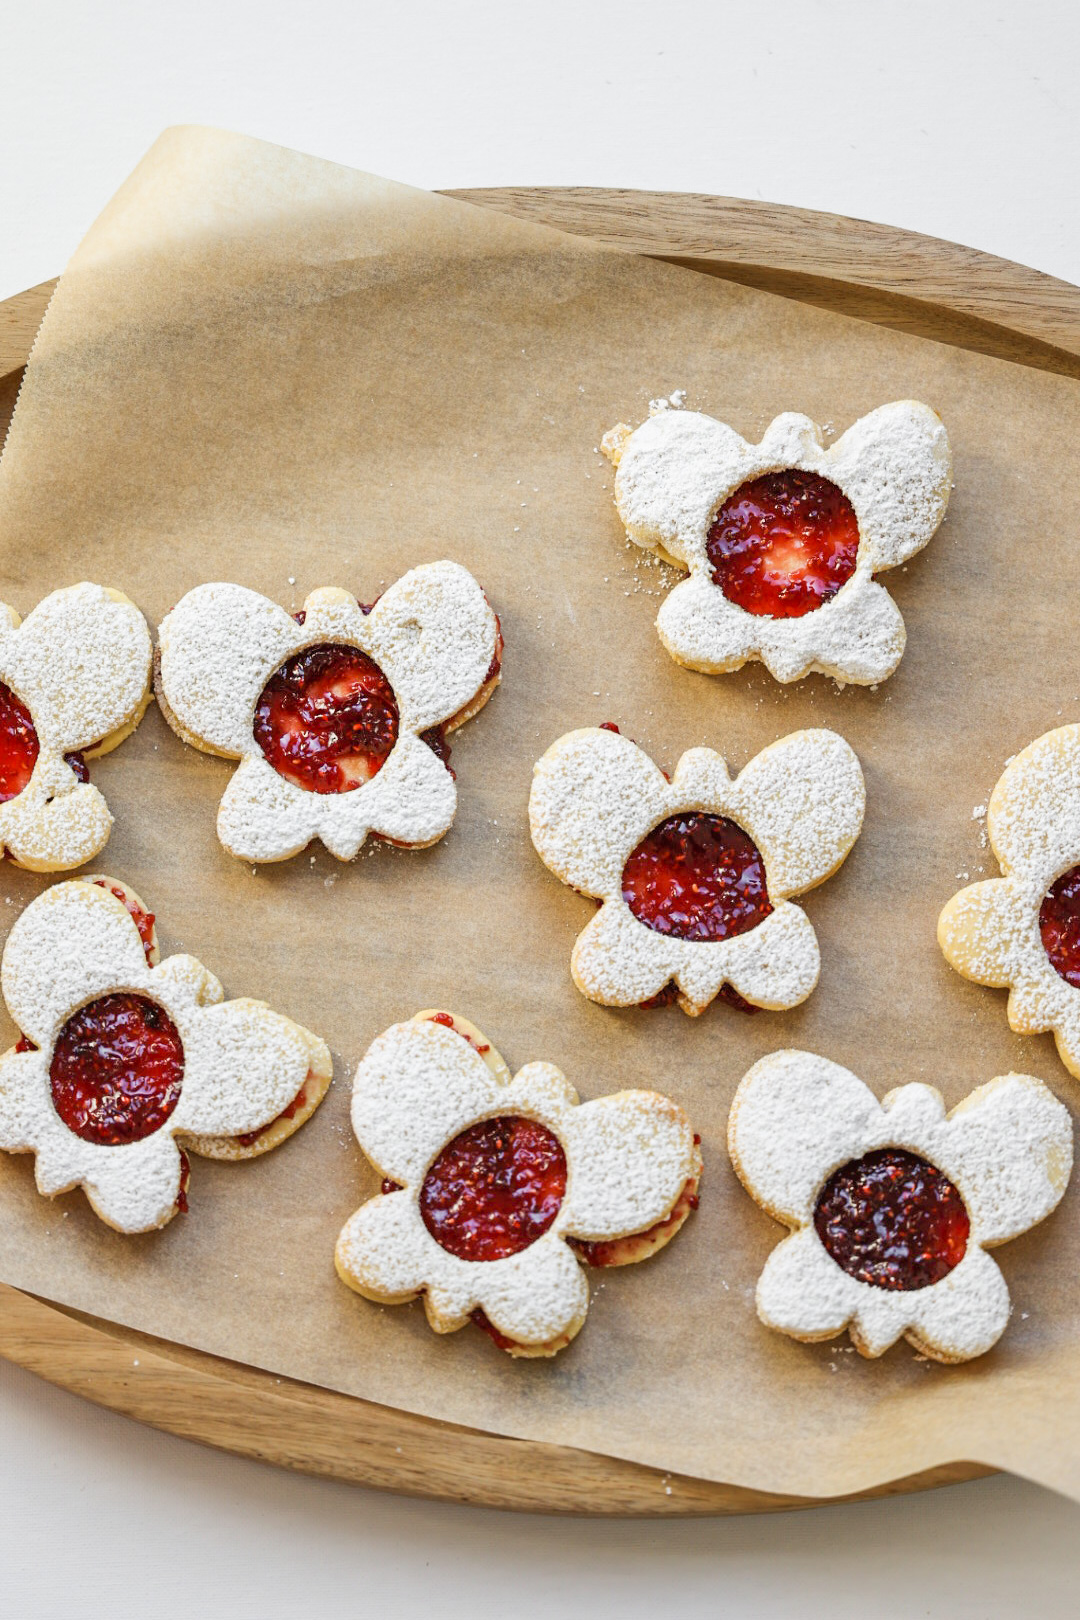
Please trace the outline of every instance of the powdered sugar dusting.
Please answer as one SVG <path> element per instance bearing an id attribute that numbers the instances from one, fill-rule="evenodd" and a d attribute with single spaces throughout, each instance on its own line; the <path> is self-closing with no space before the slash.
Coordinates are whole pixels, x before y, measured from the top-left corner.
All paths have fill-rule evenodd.
<path id="1" fill-rule="evenodd" d="M 991 796 L 987 816 L 987 836 L 1004 876 L 961 889 L 944 907 L 938 922 L 938 940 L 948 962 L 965 977 L 990 986 L 1011 987 L 1007 1017 L 1014 1032 L 1027 1035 L 1052 1030 L 1062 1062 L 1080 1079 L 1080 992 L 1056 972 L 1045 951 L 1039 925 L 1039 911 L 1050 887 L 1065 872 L 1080 863 L 1080 726 L 1073 724 L 1048 733 L 1033 742 L 1010 762 Z"/>
<path id="2" fill-rule="evenodd" d="M 930 407 L 906 399 L 875 409 L 826 449 L 822 430 L 807 416 L 787 412 L 773 420 L 759 444 L 749 444 L 730 427 L 700 413 L 681 410 L 658 411 L 633 432 L 622 423 L 605 436 L 601 446 L 616 466 L 615 501 L 630 540 L 687 569 L 690 575 L 666 600 L 656 621 L 661 639 L 677 662 L 710 673 L 729 672 L 751 659 L 761 659 L 779 681 L 792 681 L 814 670 L 856 684 L 874 684 L 894 672 L 905 647 L 904 624 L 894 603 L 872 576 L 905 561 L 927 543 L 943 519 L 951 485 L 951 456 L 944 426 Z M 743 483 L 766 473 L 791 468 L 817 473 L 837 484 L 854 507 L 861 536 L 853 575 L 829 601 L 803 617 L 781 620 L 748 613 L 729 600 L 714 582 L 706 548 L 708 529 L 720 505 Z"/>
<path id="3" fill-rule="evenodd" d="M 106 844 L 113 820 L 99 788 L 79 781 L 64 755 L 80 750 L 95 756 L 115 747 L 135 728 L 150 698 L 151 640 L 143 615 L 125 596 L 86 582 L 50 593 L 21 623 L 12 608 L 0 603 L 0 679 L 28 707 L 40 749 L 30 780 L 20 793 L 0 806 L 0 842 L 18 865 L 37 871 L 67 870 L 93 858 Z"/>
<path id="4" fill-rule="evenodd" d="M 317 836 L 338 859 L 354 859 L 370 831 L 412 847 L 434 843 L 450 828 L 456 808 L 456 789 L 450 771 L 420 739 L 420 733 L 439 724 L 454 725 L 478 711 L 499 678 L 488 676 L 498 645 L 498 622 L 479 585 L 461 565 L 445 561 L 414 568 L 390 587 L 367 613 L 347 591 L 330 587 L 312 592 L 305 601 L 302 625 L 277 605 L 241 586 L 208 584 L 191 591 L 161 624 L 158 687 L 163 711 L 178 734 L 193 746 L 242 761 L 222 800 L 217 828 L 223 845 L 241 859 L 259 862 L 287 859 Z M 252 735 L 255 705 L 270 676 L 292 655 L 325 641 L 358 647 L 375 661 L 391 684 L 399 711 L 398 740 L 382 768 L 362 786 L 342 794 L 313 794 L 277 773 Z"/>
<path id="5" fill-rule="evenodd" d="M 181 1174 L 180 1145 L 202 1132 L 213 1135 L 249 1133 L 270 1124 L 296 1096 L 310 1070 L 330 1074 L 330 1057 L 325 1042 L 257 1000 L 225 1001 L 221 984 L 193 957 L 179 954 L 151 967 L 133 918 L 108 886 L 77 880 L 54 885 L 25 909 L 8 936 L 1 968 L 4 999 L 16 1024 L 38 1049 L 0 1056 L 0 1149 L 35 1153 L 38 1190 L 49 1196 L 81 1184 L 98 1215 L 121 1232 L 139 1232 L 162 1226 L 175 1214 Z M 54 1044 L 70 1014 L 95 998 L 121 991 L 147 995 L 167 1012 L 182 1039 L 184 1067 L 179 1101 L 165 1124 L 142 1141 L 105 1147 L 84 1140 L 65 1127 L 52 1103 L 49 1070 Z"/>
<path id="6" fill-rule="evenodd" d="M 800 1004 L 815 988 L 820 964 L 816 935 L 804 912 L 788 898 L 821 883 L 843 862 L 858 837 L 865 808 L 865 786 L 857 757 L 843 738 L 825 729 L 797 732 L 763 750 L 733 781 L 723 757 L 703 747 L 683 754 L 670 783 L 637 745 L 616 733 L 597 728 L 571 732 L 551 746 L 535 767 L 529 810 L 532 840 L 543 862 L 565 883 L 603 902 L 575 945 L 570 968 L 580 990 L 591 999 L 614 1006 L 640 1005 L 674 979 L 682 1008 L 693 1016 L 701 1013 L 726 982 L 753 1005 L 781 1009 Z M 656 932 L 635 918 L 622 896 L 622 874 L 631 852 L 661 820 L 683 811 L 701 811 L 734 819 L 754 840 L 764 861 L 772 914 L 752 930 L 721 941 L 691 941 Z"/>
<path id="7" fill-rule="evenodd" d="M 397 1304 L 422 1293 L 429 1322 L 438 1333 L 457 1330 L 479 1308 L 518 1354 L 553 1355 L 579 1331 L 588 1310 L 589 1292 L 582 1266 L 566 1239 L 611 1240 L 645 1230 L 668 1217 L 688 1182 L 700 1176 L 701 1162 L 688 1119 L 672 1102 L 654 1092 L 627 1091 L 582 1105 L 564 1075 L 550 1063 L 530 1062 L 511 1081 L 498 1053 L 479 1054 L 488 1039 L 468 1021 L 452 1013 L 453 1029 L 433 1021 L 430 1010 L 379 1035 L 356 1070 L 352 1118 L 358 1141 L 379 1174 L 400 1183 L 400 1189 L 371 1199 L 348 1221 L 339 1238 L 335 1262 L 342 1280 L 367 1298 Z M 567 1192 L 550 1228 L 526 1249 L 499 1260 L 468 1262 L 437 1244 L 420 1218 L 419 1197 L 426 1172 L 445 1143 L 484 1118 L 516 1113 L 542 1123 L 561 1140 L 568 1166 Z"/>
<path id="8" fill-rule="evenodd" d="M 791 1050 L 775 1052 L 754 1065 L 738 1087 L 729 1118 L 729 1149 L 736 1172 L 754 1199 L 793 1232 L 771 1255 L 756 1289 L 758 1312 L 764 1324 L 806 1341 L 832 1337 L 848 1326 L 854 1345 L 866 1356 L 879 1356 L 902 1335 L 934 1360 L 965 1361 L 993 1347 L 1007 1325 L 1011 1305 L 1003 1276 L 986 1250 L 1028 1230 L 1056 1209 L 1072 1174 L 1073 1138 L 1069 1113 L 1038 1079 L 1017 1073 L 995 1078 L 972 1093 L 948 1115 L 936 1089 L 915 1082 L 893 1091 L 879 1104 L 861 1080 L 843 1067 L 810 1053 Z M 827 1253 L 812 1223 L 816 1200 L 829 1175 L 843 1164 L 886 1145 L 918 1153 L 943 1172 L 960 1192 L 971 1223 L 964 1257 L 945 1277 L 927 1287 L 893 1292 L 851 1277 Z"/>

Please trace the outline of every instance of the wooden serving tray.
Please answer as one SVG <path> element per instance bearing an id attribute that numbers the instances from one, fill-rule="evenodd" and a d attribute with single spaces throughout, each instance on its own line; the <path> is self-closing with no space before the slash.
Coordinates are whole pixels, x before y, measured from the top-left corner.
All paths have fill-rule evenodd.
<path id="1" fill-rule="evenodd" d="M 515 1440 L 414 1415 L 256 1370 L 86 1316 L 0 1285 L 0 1355 L 71 1391 L 159 1428 L 245 1455 L 306 1471 L 411 1494 L 521 1510 L 631 1515 L 719 1514 L 800 1507 L 831 1499 L 784 1496 L 690 1478 L 559 1445 Z M 508 188 L 452 192 L 448 195 L 894 328 L 1065 375 L 1080 377 L 1080 288 L 984 253 L 889 227 L 793 208 L 699 195 L 584 189 Z M 0 443 L 6 431 L 26 361 L 55 282 L 46 282 L 0 304 Z M 860 1495 L 883 1496 L 966 1480 L 991 1470 L 963 1460 L 880 1486 Z"/>

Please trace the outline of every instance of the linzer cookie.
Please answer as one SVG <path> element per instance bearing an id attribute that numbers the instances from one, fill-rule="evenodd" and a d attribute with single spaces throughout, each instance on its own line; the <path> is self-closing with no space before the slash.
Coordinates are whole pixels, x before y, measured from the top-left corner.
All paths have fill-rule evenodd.
<path id="1" fill-rule="evenodd" d="M 727 425 L 697 412 L 663 409 L 633 431 L 623 423 L 606 435 L 602 447 L 616 466 L 615 501 L 630 540 L 690 572 L 662 604 L 656 622 L 661 639 L 676 662 L 709 673 L 724 673 L 759 658 L 778 681 L 789 682 L 816 671 L 856 684 L 875 684 L 893 673 L 904 651 L 906 632 L 899 610 L 875 576 L 906 561 L 927 544 L 944 517 L 951 484 L 951 456 L 945 427 L 929 406 L 908 400 L 886 404 L 858 421 L 826 450 L 821 429 L 805 415 L 787 412 L 773 420 L 759 444 L 749 444 Z"/>
<path id="2" fill-rule="evenodd" d="M 129 886 L 106 876 L 58 883 L 30 904 L 13 926 L 2 956 L 2 989 L 9 1011 L 23 1035 L 0 1059 L 0 1149 L 35 1153 L 37 1189 L 49 1197 L 81 1185 L 97 1215 L 126 1234 L 161 1227 L 187 1205 L 189 1166 L 184 1148 L 216 1157 L 246 1157 L 265 1150 L 296 1129 L 322 1099 L 331 1078 L 331 1059 L 324 1041 L 254 999 L 225 1000 L 221 984 L 194 957 L 178 954 L 160 963 L 154 917 Z"/>
<path id="3" fill-rule="evenodd" d="M 362 1206 L 345 1225 L 337 1243 L 336 1266 L 343 1281 L 369 1300 L 396 1305 L 422 1295 L 429 1324 L 438 1333 L 453 1332 L 472 1320 L 513 1357 L 554 1356 L 582 1328 L 590 1302 L 586 1267 L 624 1265 L 644 1259 L 671 1241 L 695 1207 L 702 1166 L 697 1139 L 681 1109 L 657 1093 L 634 1089 L 582 1104 L 566 1077 L 550 1063 L 530 1062 L 512 1078 L 504 1061 L 475 1026 L 454 1014 L 428 1010 L 378 1036 L 357 1068 L 351 1116 L 356 1138 L 382 1180 L 382 1192 Z"/>
<path id="4" fill-rule="evenodd" d="M 690 1016 L 700 1014 L 724 987 L 743 1005 L 787 1009 L 805 1000 L 817 982 L 821 961 L 814 927 L 790 898 L 820 884 L 840 866 L 858 837 L 866 804 L 860 762 L 843 738 L 827 730 L 798 731 L 765 749 L 733 779 L 721 755 L 702 747 L 684 753 L 670 780 L 635 743 L 609 727 L 573 731 L 557 741 L 536 764 L 529 809 L 533 843 L 543 862 L 565 883 L 602 903 L 572 950 L 571 973 L 583 995 L 608 1006 L 654 1005 L 675 999 Z"/>
<path id="5" fill-rule="evenodd" d="M 792 1231 L 770 1256 L 757 1286 L 757 1311 L 764 1324 L 806 1342 L 831 1338 L 847 1328 L 855 1346 L 865 1357 L 878 1357 L 902 1336 L 933 1360 L 959 1363 L 987 1352 L 1003 1334 L 1010 1315 L 1009 1290 L 989 1250 L 1030 1229 L 1057 1208 L 1072 1172 L 1073 1140 L 1069 1113 L 1040 1080 L 1019 1073 L 998 1077 L 979 1087 L 947 1115 L 939 1091 L 920 1082 L 903 1085 L 878 1102 L 861 1080 L 840 1065 L 808 1052 L 778 1051 L 753 1065 L 736 1092 L 729 1119 L 729 1150 L 737 1174 L 755 1201 Z"/>
<path id="6" fill-rule="evenodd" d="M 438 841 L 452 824 L 458 800 L 445 736 L 478 712 L 499 682 L 502 641 L 498 620 L 472 575 L 451 561 L 411 569 L 370 607 L 340 588 L 316 589 L 296 617 L 254 591 L 232 584 L 206 584 L 190 592 L 161 624 L 157 684 L 159 702 L 174 731 L 194 747 L 241 761 L 218 808 L 218 832 L 225 849 L 250 862 L 287 860 L 316 837 L 342 861 L 354 858 L 370 832 L 397 844 L 418 848 Z"/>
<path id="7" fill-rule="evenodd" d="M 1024 1036 L 1052 1030 L 1060 1057 L 1072 1074 L 1080 1079 L 1080 724 L 1049 731 L 1013 758 L 994 789 L 987 809 L 987 834 L 1004 876 L 965 887 L 948 902 L 938 920 L 938 941 L 947 960 L 962 975 L 981 984 L 1010 989 L 1006 1013 L 1012 1030 Z"/>
<path id="8" fill-rule="evenodd" d="M 86 761 L 111 751 L 135 729 L 150 699 L 151 637 L 140 611 L 120 593 L 88 582 L 52 592 L 21 622 L 15 610 L 0 603 L 0 845 L 18 866 L 42 872 L 71 869 L 94 857 L 106 844 L 113 820 L 101 791 L 90 782 Z"/>

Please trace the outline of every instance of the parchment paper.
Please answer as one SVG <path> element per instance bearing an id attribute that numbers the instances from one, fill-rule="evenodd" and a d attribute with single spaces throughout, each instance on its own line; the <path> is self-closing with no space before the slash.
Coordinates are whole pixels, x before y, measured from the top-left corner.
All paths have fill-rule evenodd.
<path id="1" fill-rule="evenodd" d="M 92 768 L 118 820 L 98 867 L 129 880 L 158 913 L 163 951 L 192 950 L 237 994 L 260 994 L 329 1039 L 337 1081 L 316 1118 L 279 1151 L 246 1166 L 194 1162 L 190 1213 L 156 1235 L 124 1239 L 97 1222 L 79 1191 L 51 1203 L 35 1194 L 31 1160 L 0 1155 L 0 1274 L 6 1281 L 137 1328 L 312 1382 L 468 1425 L 589 1448 L 687 1473 L 778 1491 L 839 1494 L 959 1457 L 1006 1466 L 1080 1497 L 1080 1175 L 1054 1217 L 998 1253 L 1016 1307 L 1006 1338 L 981 1362 L 945 1369 L 900 1346 L 875 1363 L 839 1344 L 806 1347 L 764 1330 L 752 1307 L 757 1274 L 782 1232 L 740 1189 L 723 1149 L 729 1097 L 751 1061 L 782 1045 L 814 1049 L 854 1068 L 878 1093 L 915 1078 L 939 1085 L 949 1103 L 1012 1067 L 1042 1076 L 1072 1108 L 1080 1095 L 1046 1037 L 1021 1041 L 1007 1029 L 1003 994 L 965 984 L 944 964 L 933 937 L 939 906 L 967 879 L 996 872 L 976 818 L 1007 758 L 1044 730 L 1080 716 L 1075 634 L 1080 517 L 1069 484 L 1080 419 L 1077 383 L 861 324 L 214 131 L 174 130 L 161 139 L 76 252 L 41 330 L 0 470 L 1 595 L 25 613 L 47 590 L 85 577 L 127 590 L 154 624 L 195 583 L 232 578 L 295 608 L 314 586 L 341 583 L 368 599 L 412 564 L 448 555 L 473 570 L 503 617 L 505 680 L 486 711 L 453 739 L 461 806 L 452 833 L 425 853 L 376 848 L 344 867 L 320 849 L 254 872 L 221 851 L 213 824 L 232 766 L 182 746 L 152 709 L 133 740 Z M 348 1293 L 332 1271 L 336 1232 L 375 1184 L 348 1128 L 349 1075 L 375 1033 L 431 1003 L 475 1019 L 512 1064 L 552 1059 L 587 1097 L 625 1086 L 658 1086 L 683 1104 L 704 1137 L 701 1209 L 668 1251 L 644 1265 L 597 1276 L 586 1330 L 554 1363 L 511 1362 L 474 1329 L 436 1338 L 418 1305 L 383 1310 Z M 915 395 L 943 413 L 954 445 L 956 489 L 946 525 L 924 553 L 889 579 L 910 634 L 900 672 L 875 693 L 814 678 L 783 689 L 757 666 L 716 679 L 677 668 L 652 629 L 664 572 L 624 542 L 598 440 L 675 389 L 753 438 L 779 410 L 801 409 L 838 431 L 880 402 Z M 822 944 L 822 981 L 800 1010 L 749 1017 L 718 1003 L 704 1017 L 599 1009 L 572 987 L 568 953 L 592 909 L 543 868 L 528 839 L 526 808 L 533 760 L 563 731 L 613 719 L 668 768 L 692 744 L 718 747 L 735 767 L 795 727 L 826 724 L 843 732 L 862 758 L 870 796 L 864 833 L 843 870 L 805 902 Z M 48 882 L 6 866 L 2 881 L 5 922 Z"/>

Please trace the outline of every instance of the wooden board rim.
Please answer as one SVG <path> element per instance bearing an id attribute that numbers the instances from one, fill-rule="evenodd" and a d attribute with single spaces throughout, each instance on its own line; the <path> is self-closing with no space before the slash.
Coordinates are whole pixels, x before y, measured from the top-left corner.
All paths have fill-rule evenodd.
<path id="1" fill-rule="evenodd" d="M 975 1461 L 952 1462 L 842 1498 L 782 1495 L 677 1475 L 566 1446 L 517 1440 L 433 1420 L 266 1373 L 82 1315 L 0 1284 L 0 1355 L 73 1393 L 158 1428 L 241 1455 L 406 1494 L 526 1511 L 661 1516 L 773 1511 L 898 1494 L 971 1479 L 994 1471 Z M 1080 288 L 989 254 L 891 227 L 779 205 L 710 196 L 588 188 L 500 188 L 448 192 L 450 196 L 855 316 L 1043 369 L 1080 377 Z M 19 379 L 56 282 L 50 280 L 0 303 L 0 442 L 15 402 Z"/>

